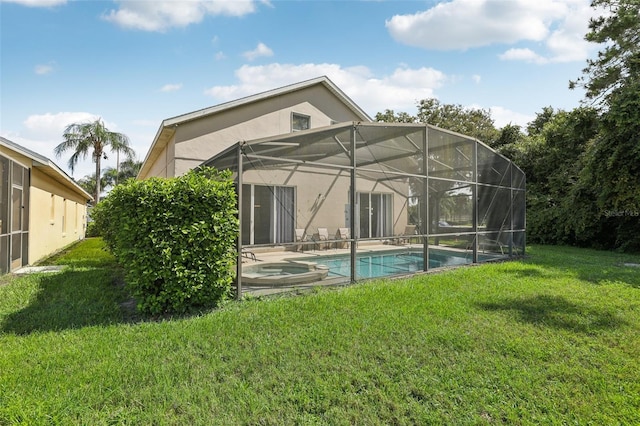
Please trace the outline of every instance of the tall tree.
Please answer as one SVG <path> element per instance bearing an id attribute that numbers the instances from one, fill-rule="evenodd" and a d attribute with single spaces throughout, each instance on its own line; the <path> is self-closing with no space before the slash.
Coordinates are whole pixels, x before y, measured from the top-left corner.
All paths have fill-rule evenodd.
<path id="1" fill-rule="evenodd" d="M 386 109 L 384 113 L 378 112 L 375 117 L 375 121 L 380 122 L 386 122 L 409 123 L 413 123 L 416 121 L 416 117 L 412 116 L 405 112 L 401 112 L 396 114 L 394 110 Z"/>
<path id="2" fill-rule="evenodd" d="M 126 180 L 134 178 L 135 179 L 142 165 L 142 161 L 138 161 L 133 159 L 127 159 L 127 160 L 120 162 L 118 167 L 116 168 L 109 167 L 103 172 L 103 176 L 108 183 L 110 185 L 114 186 L 120 183 L 124 183 Z"/>
<path id="3" fill-rule="evenodd" d="M 382 113 L 376 113 L 375 120 L 381 122 L 389 122 L 410 123 L 419 122 L 429 124 L 476 138 L 485 143 L 493 145 L 501 134 L 495 127 L 490 111 L 485 109 L 467 108 L 461 105 L 447 104 L 443 104 L 435 98 L 422 99 L 417 103 L 418 111 L 417 116 L 412 116 L 404 112 L 396 113 L 392 110 L 387 109 Z"/>
<path id="4" fill-rule="evenodd" d="M 584 156 L 584 165 L 577 187 L 584 198 L 588 198 L 591 206 L 590 215 L 576 216 L 576 220 L 587 234 L 597 224 L 596 230 L 603 247 L 630 250 L 640 250 L 640 164 L 640 0 L 592 0 L 592 6 L 605 11 L 602 16 L 590 21 L 590 31 L 585 38 L 590 41 L 602 44 L 596 59 L 589 60 L 581 78 L 571 84 L 572 88 L 579 84 L 586 88 L 586 98 L 601 107 L 600 129 L 593 143 L 589 144 Z"/>
<path id="5" fill-rule="evenodd" d="M 493 145 L 499 134 L 495 126 L 489 110 L 485 109 L 469 108 L 454 104 L 442 104 L 436 99 L 430 98 L 419 101 L 417 117 L 418 121 L 426 123 L 469 136 L 474 137 L 487 144 Z"/>
<path id="6" fill-rule="evenodd" d="M 532 136 L 537 135 L 541 133 L 544 127 L 544 125 L 552 119 L 555 113 L 554 108 L 550 106 L 545 106 L 547 107 L 543 107 L 542 111 L 536 114 L 536 118 L 532 121 L 528 123 L 526 128 L 528 135 Z"/>
<path id="7" fill-rule="evenodd" d="M 100 119 L 86 123 L 75 123 L 68 126 L 63 133 L 63 137 L 64 141 L 54 148 L 54 152 L 57 157 L 68 151 L 74 151 L 67 163 L 72 173 L 80 158 L 85 159 L 90 153 L 95 164 L 95 176 L 101 176 L 101 159 L 107 159 L 107 150 L 121 152 L 128 158 L 134 158 L 134 150 L 130 147 L 128 137 L 120 133 L 109 131 L 104 125 Z M 94 198 L 96 203 L 98 202 L 101 189 L 101 183 L 99 178 L 95 180 Z"/>
<path id="8" fill-rule="evenodd" d="M 589 26 L 590 32 L 586 34 L 585 40 L 603 45 L 596 58 L 587 60 L 587 66 L 583 70 L 583 75 L 575 81 L 570 82 L 570 88 L 581 87 L 586 88 L 586 98 L 606 107 L 610 94 L 628 82 L 637 81 L 640 75 L 640 0 L 592 0 L 591 7 L 602 11 L 602 15 L 591 20 Z"/>

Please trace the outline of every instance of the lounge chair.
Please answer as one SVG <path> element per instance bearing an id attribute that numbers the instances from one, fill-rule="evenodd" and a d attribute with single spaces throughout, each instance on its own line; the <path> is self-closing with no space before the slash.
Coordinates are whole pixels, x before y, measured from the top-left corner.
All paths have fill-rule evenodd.
<path id="1" fill-rule="evenodd" d="M 348 241 L 347 241 L 350 237 L 350 232 L 349 228 L 344 227 L 346 228 L 338 228 L 335 239 L 340 241 L 336 242 L 336 249 L 338 244 L 340 244 L 340 248 L 344 248 L 348 247 Z"/>
<path id="2" fill-rule="evenodd" d="M 411 242 L 411 238 L 416 234 L 416 225 L 407 225 L 405 228 L 404 233 L 395 239 L 395 243 L 399 245 L 403 245 Z"/>
<path id="3" fill-rule="evenodd" d="M 315 240 L 317 245 L 320 246 L 321 243 L 325 249 L 330 245 L 328 244 L 329 236 L 328 229 L 326 228 L 317 228 L 318 232 L 317 233 L 317 237 Z M 325 243 L 322 244 L 323 240 Z"/>
<path id="4" fill-rule="evenodd" d="M 293 250 L 298 251 L 300 248 L 303 253 L 306 244 L 308 241 L 307 235 L 305 234 L 305 230 L 301 228 L 296 228 L 295 231 L 295 236 L 296 240 L 295 240 L 297 244 L 295 246 Z"/>

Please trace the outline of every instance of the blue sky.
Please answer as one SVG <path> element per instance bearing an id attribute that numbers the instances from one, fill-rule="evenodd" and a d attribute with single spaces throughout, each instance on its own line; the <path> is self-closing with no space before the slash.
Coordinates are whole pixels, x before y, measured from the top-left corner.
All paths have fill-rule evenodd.
<path id="1" fill-rule="evenodd" d="M 586 0 L 312 1 L 146 1 L 0 0 L 0 135 L 48 157 L 68 172 L 67 157 L 57 158 L 52 154 L 66 125 L 101 117 L 111 130 L 125 133 L 142 161 L 163 119 L 326 74 L 371 116 L 386 109 L 416 114 L 416 102 L 432 96 L 442 102 L 489 109 L 498 128 L 508 123 L 524 125 L 546 106 L 565 109 L 578 107 L 584 92 L 568 90 L 568 80 L 579 77 L 588 57 L 593 57 L 599 48 L 584 41 L 589 18 L 595 14 Z M 79 178 L 94 172 L 89 158 L 77 166 L 73 176 Z M 113 155 L 102 165 L 115 167 Z"/>

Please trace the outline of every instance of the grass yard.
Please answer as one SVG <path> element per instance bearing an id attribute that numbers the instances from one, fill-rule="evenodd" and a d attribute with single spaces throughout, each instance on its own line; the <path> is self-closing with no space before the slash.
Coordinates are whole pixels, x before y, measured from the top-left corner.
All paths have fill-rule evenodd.
<path id="1" fill-rule="evenodd" d="M 118 268 L 102 249 L 101 239 L 88 239 L 50 262 L 69 265 L 62 273 L 0 277 L 0 424 L 133 424 L 183 425 L 238 424 L 581 424 L 640 424 L 640 268 L 624 264 L 640 262 L 640 256 L 558 247 L 531 246 L 526 260 L 478 266 L 399 280 L 384 280 L 334 289 L 324 289 L 301 296 L 230 302 L 220 309 L 195 316 L 158 321 L 141 318 L 131 313 Z"/>

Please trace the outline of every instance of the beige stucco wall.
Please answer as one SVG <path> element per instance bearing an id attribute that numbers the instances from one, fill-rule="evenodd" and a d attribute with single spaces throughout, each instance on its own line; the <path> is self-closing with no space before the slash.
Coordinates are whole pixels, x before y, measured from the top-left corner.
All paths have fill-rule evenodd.
<path id="1" fill-rule="evenodd" d="M 333 236 L 339 227 L 347 227 L 350 180 L 349 171 L 338 171 L 327 169 L 298 167 L 293 174 L 291 170 L 267 171 L 248 171 L 243 176 L 243 184 L 291 186 L 295 188 L 296 196 L 296 228 L 304 228 L 308 236 L 316 233 L 319 227 L 328 228 L 329 235 Z M 408 222 L 408 215 L 406 201 L 406 194 L 409 188 L 404 188 L 404 192 L 394 190 L 371 181 L 357 179 L 357 192 L 367 192 L 393 194 L 392 222 L 394 235 L 402 235 Z"/>
<path id="2" fill-rule="evenodd" d="M 76 241 L 84 238 L 86 227 L 86 200 L 83 195 L 62 186 L 36 168 L 31 168 L 30 204 L 29 209 L 29 263 L 32 264 L 38 260 Z"/>
<path id="3" fill-rule="evenodd" d="M 165 177 L 180 176 L 238 141 L 247 141 L 291 132 L 291 114 L 296 113 L 309 116 L 311 128 L 324 127 L 336 122 L 345 122 L 359 120 L 359 117 L 323 85 L 317 85 L 297 91 L 243 105 L 180 124 L 176 127 L 174 136 L 163 151 L 153 160 L 148 173 L 142 177 L 160 176 Z"/>
<path id="4" fill-rule="evenodd" d="M 174 146 L 172 141 L 168 146 L 162 149 L 162 150 L 156 159 L 152 164 L 148 174 L 148 176 L 163 177 L 169 177 L 168 168 L 169 164 L 168 157 L 169 148 Z M 173 165 L 173 161 L 171 161 L 171 165 Z"/>

